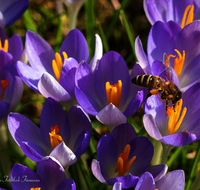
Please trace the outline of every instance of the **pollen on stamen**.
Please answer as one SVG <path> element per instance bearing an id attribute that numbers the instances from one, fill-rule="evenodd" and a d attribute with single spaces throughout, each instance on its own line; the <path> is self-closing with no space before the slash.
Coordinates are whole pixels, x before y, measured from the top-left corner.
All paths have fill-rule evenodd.
<path id="1" fill-rule="evenodd" d="M 106 82 L 105 86 L 107 98 L 108 104 L 112 103 L 113 104 L 117 107 L 119 107 L 121 98 L 122 88 L 122 81 L 120 80 L 117 81 L 119 82 L 113 85 L 112 84 L 111 86 L 109 81 L 107 82 Z"/>
<path id="2" fill-rule="evenodd" d="M 51 127 L 51 132 L 49 133 L 50 137 L 50 142 L 53 149 L 63 141 L 62 137 L 59 135 L 57 134 L 61 131 L 60 130 L 58 125 L 53 126 L 55 127 Z"/>
<path id="3" fill-rule="evenodd" d="M 61 57 L 59 53 L 55 53 L 55 59 L 52 60 L 52 67 L 55 75 L 58 82 L 60 81 L 61 72 L 64 62 L 63 62 Z M 67 52 L 62 52 L 64 59 L 68 59 L 68 57 L 66 53 Z"/>
<path id="4" fill-rule="evenodd" d="M 1 85 L 2 87 L 0 100 L 3 100 L 4 94 L 6 89 L 9 84 L 9 82 L 6 78 L 5 80 L 1 80 L 0 83 L 1 81 Z"/>
<path id="5" fill-rule="evenodd" d="M 182 109 L 182 102 L 183 104 L 182 98 L 176 105 L 174 110 L 173 111 L 173 107 L 168 109 L 167 112 L 169 117 L 168 126 L 168 133 L 170 134 L 174 134 L 179 128 L 184 118 L 187 111 L 187 108 L 185 107 Z M 181 109 L 182 110 L 182 114 L 181 111 Z M 181 117 L 180 115 L 181 113 Z"/>
<path id="6" fill-rule="evenodd" d="M 34 187 L 36 188 L 33 187 L 29 190 L 41 190 L 41 188 L 39 187 Z"/>
<path id="7" fill-rule="evenodd" d="M 1 49 L 4 50 L 6 52 L 8 52 L 8 41 L 9 40 L 5 39 L 4 44 L 4 46 L 2 46 L 1 38 L 0 40 L 0 51 Z"/>
<path id="8" fill-rule="evenodd" d="M 131 148 L 132 147 L 128 144 L 127 144 L 124 149 L 122 153 L 120 155 L 117 161 L 116 167 L 115 169 L 115 173 L 118 173 L 118 176 L 123 176 L 129 169 L 136 158 L 136 156 L 133 156 L 128 162 L 129 155 Z"/>
<path id="9" fill-rule="evenodd" d="M 188 5 L 185 10 L 183 16 L 182 21 L 180 26 L 182 27 L 180 28 L 184 28 L 184 27 L 192 22 L 193 22 L 194 16 L 194 5 Z"/>

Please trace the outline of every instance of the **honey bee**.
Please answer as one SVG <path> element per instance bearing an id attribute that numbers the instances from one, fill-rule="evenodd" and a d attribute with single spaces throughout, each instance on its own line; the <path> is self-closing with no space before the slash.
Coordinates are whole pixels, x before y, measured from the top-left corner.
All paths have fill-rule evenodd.
<path id="1" fill-rule="evenodd" d="M 161 99 L 166 101 L 166 107 L 165 105 L 166 112 L 169 104 L 169 101 L 172 101 L 173 108 L 175 108 L 176 103 L 182 98 L 182 93 L 179 89 L 173 82 L 169 81 L 166 82 L 165 79 L 162 78 L 158 76 L 148 75 L 138 75 L 132 79 L 132 83 L 138 86 L 147 88 L 150 90 L 148 94 L 147 95 L 145 100 L 151 96 L 152 95 L 162 94 L 161 95 Z M 154 90 L 151 90 L 152 89 Z"/>

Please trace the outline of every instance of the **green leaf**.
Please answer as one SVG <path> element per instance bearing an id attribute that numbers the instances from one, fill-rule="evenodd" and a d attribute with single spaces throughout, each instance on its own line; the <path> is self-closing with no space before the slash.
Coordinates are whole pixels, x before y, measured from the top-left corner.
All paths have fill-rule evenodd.
<path id="1" fill-rule="evenodd" d="M 25 25 L 27 30 L 34 31 L 32 32 L 39 33 L 37 31 L 37 27 L 33 19 L 33 18 L 30 13 L 29 9 L 27 10 L 26 11 L 23 16 L 24 22 Z"/>

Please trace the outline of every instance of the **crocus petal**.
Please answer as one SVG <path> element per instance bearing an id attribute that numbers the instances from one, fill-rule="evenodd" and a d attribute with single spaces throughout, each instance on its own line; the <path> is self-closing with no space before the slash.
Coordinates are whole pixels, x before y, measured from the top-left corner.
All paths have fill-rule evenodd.
<path id="1" fill-rule="evenodd" d="M 148 56 L 150 64 L 155 60 L 163 61 L 163 54 L 166 53 L 167 55 L 174 54 L 175 45 L 174 38 L 169 29 L 165 24 L 159 21 L 158 20 L 153 26 L 150 31 L 148 39 L 148 43 L 147 48 Z"/>
<path id="2" fill-rule="evenodd" d="M 138 36 L 135 41 L 135 52 L 139 63 L 137 64 L 140 64 L 141 68 L 145 71 L 145 74 L 149 74 L 151 73 L 150 68 L 150 67 L 147 56 L 143 49 L 142 43 Z"/>
<path id="3" fill-rule="evenodd" d="M 47 98 L 50 97 L 59 102 L 66 102 L 72 99 L 71 98 L 70 94 L 57 82 L 57 81 L 53 76 L 46 72 L 41 76 L 41 78 L 38 83 L 38 88 L 40 92 L 43 96 Z"/>
<path id="4" fill-rule="evenodd" d="M 185 181 L 184 171 L 182 170 L 176 170 L 174 171 L 173 171 L 167 174 L 156 183 L 156 188 L 158 189 L 167 190 L 171 189 L 182 190 L 184 189 Z"/>
<path id="5" fill-rule="evenodd" d="M 69 58 L 67 59 L 66 59 L 62 68 L 61 73 L 59 84 L 60 82 L 60 84 L 72 97 L 76 95 L 74 93 L 75 83 L 75 76 L 76 70 L 78 66 L 78 62 L 74 59 L 73 58 Z"/>
<path id="6" fill-rule="evenodd" d="M 155 182 L 156 182 L 163 177 L 166 173 L 168 169 L 168 166 L 166 165 L 156 165 L 149 167 L 146 171 L 150 172 L 153 176 Z"/>
<path id="7" fill-rule="evenodd" d="M 4 51 L 5 50 L 0 50 L 0 59 L 1 57 L 0 71 L 1 71 L 5 65 L 11 61 L 13 57 L 12 56 L 11 54 Z"/>
<path id="8" fill-rule="evenodd" d="M 61 48 L 60 49 L 60 55 L 63 51 L 67 53 L 68 57 L 72 57 L 77 60 L 78 64 L 79 63 L 82 61 L 86 61 L 88 64 L 89 55 L 88 46 L 85 38 L 81 32 L 77 29 L 72 29 L 67 35 L 65 39 L 62 44 Z"/>
<path id="9" fill-rule="evenodd" d="M 101 171 L 99 163 L 97 160 L 93 159 L 92 162 L 91 167 L 93 175 L 102 183 L 107 184 L 107 183 L 102 174 Z"/>
<path id="10" fill-rule="evenodd" d="M 113 186 L 116 182 L 120 182 L 122 184 L 122 188 L 127 189 L 135 186 L 137 183 L 139 179 L 139 177 L 131 175 L 131 174 L 126 175 L 128 176 L 123 176 L 110 179 L 107 180 L 107 182 L 108 184 Z"/>
<path id="11" fill-rule="evenodd" d="M 136 133 L 133 127 L 130 123 L 126 122 L 124 123 L 122 123 L 118 125 L 118 126 L 113 129 L 111 134 L 115 140 L 116 146 L 118 151 L 118 155 L 120 155 L 121 152 L 123 152 L 125 146 L 131 142 L 129 141 L 131 141 L 137 137 L 136 134 Z"/>
<path id="12" fill-rule="evenodd" d="M 40 149 L 42 148 L 34 144 L 26 142 L 19 142 L 21 148 L 26 156 L 30 158 L 32 160 L 36 162 L 38 162 L 44 157 L 42 156 L 46 156 L 46 154 L 43 149 Z M 38 152 L 42 152 L 43 153 L 42 155 Z"/>
<path id="13" fill-rule="evenodd" d="M 29 168 L 20 164 L 15 164 L 12 169 L 11 174 L 11 182 L 12 188 L 13 190 L 17 190 L 21 189 L 21 190 L 25 189 L 29 189 L 33 187 L 40 187 L 42 189 L 47 190 L 45 182 L 43 181 L 41 177 Z"/>
<path id="14" fill-rule="evenodd" d="M 51 156 L 57 159 L 61 164 L 64 168 L 75 163 L 77 161 L 77 157 L 76 156 L 72 151 L 71 149 L 66 146 L 64 142 L 62 142 L 54 148 L 50 155 Z"/>
<path id="15" fill-rule="evenodd" d="M 157 21 L 159 20 L 165 22 L 166 20 L 165 9 L 166 11 L 167 3 L 163 0 L 144 0 L 143 4 L 145 13 L 149 21 L 152 25 Z"/>
<path id="16" fill-rule="evenodd" d="M 138 137 L 132 140 L 129 144 L 131 146 L 131 150 L 129 156 L 129 158 L 134 158 L 132 157 L 136 156 L 136 158 L 130 167 L 128 171 L 130 173 L 133 175 L 138 176 L 145 172 L 149 165 L 151 161 L 153 156 L 154 148 L 151 142 L 148 138 L 144 137 L 140 136 L 142 137 Z"/>
<path id="17" fill-rule="evenodd" d="M 156 187 L 155 184 L 153 177 L 151 174 L 152 173 L 146 172 L 140 177 L 140 179 L 137 184 L 135 188 L 135 190 L 147 190 L 145 189 L 151 190 L 155 190 Z"/>
<path id="18" fill-rule="evenodd" d="M 12 62 L 15 63 L 16 63 L 17 59 L 18 61 L 23 51 L 23 46 L 21 37 L 18 35 L 14 34 L 9 40 L 8 52 L 13 56 Z"/>
<path id="19" fill-rule="evenodd" d="M 197 136 L 194 134 L 187 132 L 189 131 L 183 131 L 185 132 L 181 132 L 169 135 L 163 137 L 163 141 L 162 139 L 161 142 L 171 145 L 176 146 L 184 146 L 189 144 L 196 140 L 197 140 Z"/>
<path id="20" fill-rule="evenodd" d="M 15 83 L 13 91 L 13 95 L 12 99 L 10 103 L 10 111 L 13 111 L 18 105 L 22 97 L 23 91 L 23 84 L 20 77 L 16 76 L 15 77 Z"/>
<path id="21" fill-rule="evenodd" d="M 67 116 L 65 112 L 60 105 L 60 104 L 51 98 L 47 98 L 46 102 L 44 104 L 41 115 L 40 122 L 41 135 L 43 140 L 49 148 L 52 148 L 50 141 L 50 137 L 49 134 L 51 131 L 51 127 L 53 127 L 56 125 L 58 125 L 60 130 L 59 133 L 59 134 L 65 142 L 66 143 L 68 144 L 70 135 L 70 131 L 69 124 L 67 118 Z"/>
<path id="22" fill-rule="evenodd" d="M 75 143 L 74 150 L 76 150 L 75 153 L 76 157 L 78 158 L 88 149 L 90 141 L 90 137 L 91 137 L 89 133 L 90 132 L 84 131 L 79 135 L 79 136 L 76 141 Z"/>
<path id="23" fill-rule="evenodd" d="M 96 115 L 96 119 L 100 121 L 102 123 L 109 126 L 115 126 L 123 122 L 126 122 L 127 120 L 126 116 L 114 105 L 112 103 L 108 105 L 103 109 Z"/>
<path id="24" fill-rule="evenodd" d="M 17 70 L 19 75 L 26 85 L 35 91 L 39 93 L 40 93 L 38 89 L 38 82 L 42 75 L 42 73 L 41 72 L 36 70 L 28 65 L 20 61 L 18 61 L 16 65 Z"/>
<path id="25" fill-rule="evenodd" d="M 46 157 L 38 163 L 37 168 L 37 173 L 46 183 L 47 189 L 49 189 L 54 190 L 58 185 L 60 183 L 64 180 L 66 179 L 66 175 L 64 170 L 63 168 L 57 160 L 52 157 Z"/>
<path id="26" fill-rule="evenodd" d="M 162 136 L 153 117 L 151 114 L 145 114 L 143 118 L 143 120 L 144 126 L 149 135 L 157 140 L 163 139 L 162 138 Z"/>
<path id="27" fill-rule="evenodd" d="M 29 1 L 27 0 L 22 0 L 18 1 L 12 1 L 12 5 L 9 6 L 3 13 L 5 21 L 5 27 L 7 27 L 13 23 L 21 17 L 27 8 L 29 3 Z"/>
<path id="28" fill-rule="evenodd" d="M 7 35 L 3 27 L 0 26 L 0 31 L 1 41 L 3 41 L 4 43 L 5 39 L 8 39 Z M 1 5 L 3 5 L 6 3 L 4 2 L 5 3 L 1 3 Z M 1 12 L 2 10 L 2 6 L 1 7 Z M 2 1 L 3 0 L 1 0 L 1 1 Z"/>
<path id="29" fill-rule="evenodd" d="M 100 100 L 104 107 L 108 104 L 105 86 L 106 82 L 110 82 L 111 85 L 117 84 L 120 79 L 122 83 L 122 90 L 119 108 L 121 109 L 127 100 L 129 94 L 130 84 L 130 77 L 127 65 L 122 56 L 116 52 L 106 52 L 100 60 L 95 73 L 95 85 L 98 96 Z"/>
<path id="30" fill-rule="evenodd" d="M 117 150 L 116 146 L 115 141 L 112 136 L 111 134 L 106 134 L 99 140 L 97 150 L 97 158 L 99 162 L 100 166 L 101 172 L 105 180 L 115 177 L 115 173 L 114 172 L 116 167 L 117 161 L 119 155 L 117 154 Z M 113 182 L 112 186 L 114 184 Z"/>
<path id="31" fill-rule="evenodd" d="M 113 185 L 113 189 L 111 190 L 121 190 L 122 188 L 122 183 L 121 182 L 117 182 Z"/>
<path id="32" fill-rule="evenodd" d="M 81 62 L 83 63 L 80 63 L 77 69 L 77 70 L 75 78 L 75 85 L 76 85 L 75 89 L 75 93 L 77 100 L 82 107 L 83 107 L 86 112 L 92 115 L 95 115 L 100 111 L 102 106 L 100 101 L 98 100 L 94 82 L 94 73 L 91 69 L 91 67 L 85 62 Z"/>
<path id="33" fill-rule="evenodd" d="M 71 179 L 66 179 L 64 180 L 57 186 L 55 190 L 59 190 L 63 189 L 70 190 L 76 190 L 76 186 L 75 182 Z"/>
<path id="34" fill-rule="evenodd" d="M 77 105 L 74 106 L 70 108 L 72 109 L 69 110 L 68 115 L 67 115 L 70 128 L 70 138 L 69 147 L 72 148 L 73 151 L 77 151 L 76 150 L 80 145 L 82 146 L 84 146 L 78 143 L 84 143 L 79 140 L 81 139 L 86 140 L 87 143 L 87 138 L 92 135 L 92 127 L 91 122 L 89 117 L 81 107 Z M 78 140 L 76 139 L 81 138 Z M 76 143 L 76 147 L 75 145 Z"/>
<path id="35" fill-rule="evenodd" d="M 99 35 L 97 34 L 95 34 L 95 52 L 93 57 L 90 63 L 90 66 L 93 71 L 94 71 L 96 67 L 98 62 L 101 58 L 103 54 L 103 47 L 101 39 Z"/>
<path id="36" fill-rule="evenodd" d="M 0 101 L 0 111 L 1 109 L 0 114 L 0 120 L 6 117 L 9 112 L 9 110 L 10 104 L 6 102 L 2 101 Z"/>
<path id="37" fill-rule="evenodd" d="M 16 113 L 10 113 L 8 117 L 8 125 L 10 132 L 12 136 L 15 140 L 18 143 L 22 141 L 29 142 L 37 145 L 43 147 L 43 149 L 46 149 L 41 136 L 39 127 L 26 117 L 20 114 Z"/>
<path id="38" fill-rule="evenodd" d="M 52 75 L 54 76 L 54 73 L 52 67 L 52 61 L 55 57 L 55 56 L 54 52 L 49 44 L 42 38 L 37 34 L 33 32 L 29 31 L 26 34 L 26 40 L 25 45 L 28 58 L 30 65 L 41 74 L 45 72 L 46 71 Z"/>

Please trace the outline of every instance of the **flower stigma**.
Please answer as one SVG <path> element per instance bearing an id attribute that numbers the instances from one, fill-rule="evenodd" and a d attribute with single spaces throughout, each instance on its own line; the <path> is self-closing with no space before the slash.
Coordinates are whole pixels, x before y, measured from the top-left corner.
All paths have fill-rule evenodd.
<path id="1" fill-rule="evenodd" d="M 108 104 L 112 103 L 114 105 L 119 108 L 121 98 L 122 88 L 122 81 L 120 80 L 117 81 L 119 82 L 113 85 L 110 85 L 110 82 L 106 82 L 105 86 L 106 90 L 106 92 Z"/>
<path id="2" fill-rule="evenodd" d="M 180 26 L 182 27 L 180 28 L 183 28 L 187 25 L 193 22 L 194 16 L 194 5 L 188 5 L 185 10 L 183 16 L 182 21 Z"/>
<path id="3" fill-rule="evenodd" d="M 167 58 L 166 66 L 170 66 L 169 61 L 170 57 L 176 57 L 174 60 L 174 69 L 177 74 L 178 78 L 179 77 L 182 71 L 183 65 L 184 65 L 185 57 L 185 52 L 183 49 L 183 54 L 181 54 L 177 49 L 173 50 L 177 52 L 176 53 L 179 55 L 177 56 L 173 55 L 169 55 Z"/>
<path id="4" fill-rule="evenodd" d="M 62 67 L 64 63 L 63 64 L 62 59 L 59 53 L 55 53 L 55 59 L 52 60 L 52 67 L 55 75 L 58 82 L 60 81 L 61 71 Z M 68 57 L 66 53 L 67 52 L 62 52 L 64 59 L 68 59 Z"/>
<path id="5" fill-rule="evenodd" d="M 124 175 L 129 169 L 133 162 L 136 158 L 136 156 L 134 156 L 128 161 L 130 151 L 131 147 L 129 144 L 127 144 L 124 149 L 123 151 L 118 158 L 115 170 L 115 173 L 119 172 L 118 173 L 118 175 L 119 177 Z"/>
<path id="6" fill-rule="evenodd" d="M 63 141 L 62 137 L 59 135 L 57 134 L 61 131 L 60 130 L 58 125 L 53 126 L 55 127 L 51 127 L 51 132 L 49 133 L 50 137 L 50 142 L 53 149 Z"/>
<path id="7" fill-rule="evenodd" d="M 5 50 L 3 51 L 8 52 L 8 41 L 9 40 L 5 39 L 4 44 L 4 46 L 2 46 L 1 39 L 0 40 L 0 50 Z"/>
<path id="8" fill-rule="evenodd" d="M 8 80 L 6 78 L 5 80 L 1 80 L 1 84 L 2 88 L 0 100 L 2 101 L 4 96 L 5 91 L 7 87 L 9 84 Z"/>
<path id="9" fill-rule="evenodd" d="M 184 106 L 183 111 L 182 108 L 182 106 L 183 100 L 181 99 L 176 103 L 175 108 L 174 110 L 173 107 L 168 107 L 167 111 L 168 117 L 169 115 L 168 128 L 168 132 L 170 135 L 175 133 L 179 128 L 187 111 L 187 108 L 185 107 Z M 181 116 L 180 116 L 181 111 L 182 110 L 182 113 Z M 180 117 L 179 119 L 179 115 Z"/>

